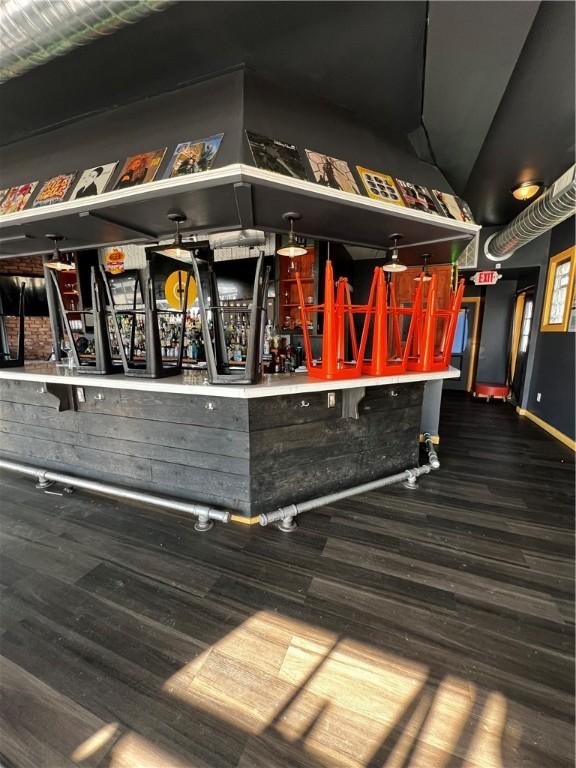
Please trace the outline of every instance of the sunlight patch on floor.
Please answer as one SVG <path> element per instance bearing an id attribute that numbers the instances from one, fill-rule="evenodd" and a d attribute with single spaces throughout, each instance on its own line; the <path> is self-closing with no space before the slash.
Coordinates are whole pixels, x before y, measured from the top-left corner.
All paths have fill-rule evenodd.
<path id="1" fill-rule="evenodd" d="M 472 713 L 477 694 L 474 684 L 452 675 L 436 683 L 430 680 L 428 666 L 347 638 L 339 639 L 336 634 L 265 610 L 253 616 L 170 678 L 162 690 L 195 708 L 199 708 L 247 732 L 267 740 L 273 738 L 304 752 L 319 766 L 362 768 L 381 753 L 383 766 L 390 768 L 443 768 L 456 753 L 468 768 L 500 768 L 500 748 L 506 721 L 506 700 L 499 694 L 489 694 L 480 715 Z"/>

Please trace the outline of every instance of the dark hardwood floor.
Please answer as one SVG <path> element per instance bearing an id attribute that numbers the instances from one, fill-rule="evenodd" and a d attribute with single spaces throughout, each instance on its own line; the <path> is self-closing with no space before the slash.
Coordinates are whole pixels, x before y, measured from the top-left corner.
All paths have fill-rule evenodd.
<path id="1" fill-rule="evenodd" d="M 371 768 L 550 768 L 573 766 L 573 561 L 574 455 L 508 406 L 473 402 L 458 393 L 447 393 L 442 413 L 441 471 L 423 479 L 417 492 L 397 487 L 351 499 L 302 516 L 296 534 L 245 526 L 220 526 L 204 536 L 194 533 L 190 520 L 156 510 L 138 508 L 79 493 L 66 497 L 41 494 L 28 479 L 1 474 L 1 570 L 0 764 L 6 768 L 57 768 L 74 765 L 104 768 L 329 768 L 343 766 Z"/>

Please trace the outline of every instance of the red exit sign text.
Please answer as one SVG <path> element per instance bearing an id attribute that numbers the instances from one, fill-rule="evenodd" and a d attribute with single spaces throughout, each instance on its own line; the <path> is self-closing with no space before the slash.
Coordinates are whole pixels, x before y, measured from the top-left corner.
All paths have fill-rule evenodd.
<path id="1" fill-rule="evenodd" d="M 479 271 L 474 274 L 471 279 L 476 285 L 495 285 L 501 277 L 501 274 L 496 271 Z"/>

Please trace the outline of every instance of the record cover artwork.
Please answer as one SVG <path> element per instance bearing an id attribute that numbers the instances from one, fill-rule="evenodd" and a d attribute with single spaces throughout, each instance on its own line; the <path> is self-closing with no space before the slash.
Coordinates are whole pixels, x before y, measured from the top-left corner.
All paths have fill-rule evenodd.
<path id="1" fill-rule="evenodd" d="M 405 204 L 393 179 L 391 176 L 373 171 L 360 166 L 356 166 L 357 170 L 368 195 L 370 198 L 392 203 L 403 207 Z"/>
<path id="2" fill-rule="evenodd" d="M 456 199 L 460 208 L 465 221 L 471 223 L 475 223 L 473 215 L 471 210 L 467 203 L 461 198 L 457 197 Z"/>
<path id="3" fill-rule="evenodd" d="M 344 161 L 319 153 L 306 149 L 306 153 L 312 169 L 316 183 L 347 192 L 358 194 L 360 193 L 348 164 Z"/>
<path id="4" fill-rule="evenodd" d="M 61 174 L 53 177 L 45 182 L 41 188 L 33 203 L 33 207 L 39 207 L 53 204 L 63 202 L 67 193 L 71 186 L 77 173 Z"/>
<path id="5" fill-rule="evenodd" d="M 433 196 L 426 187 L 401 180 L 396 178 L 396 182 L 407 207 L 429 213 L 437 214 L 438 212 Z"/>
<path id="6" fill-rule="evenodd" d="M 115 186 L 114 189 L 118 190 L 145 183 L 151 182 L 155 177 L 167 148 L 156 150 L 131 156 L 125 161 Z"/>
<path id="7" fill-rule="evenodd" d="M 9 214 L 20 211 L 25 207 L 38 183 L 37 181 L 34 182 L 16 186 L 9 189 L 6 195 L 0 204 L 0 215 Z"/>
<path id="8" fill-rule="evenodd" d="M 254 161 L 258 168 L 301 179 L 306 180 L 306 171 L 300 154 L 296 146 L 292 144 L 263 136 L 246 131 L 246 133 Z"/>
<path id="9" fill-rule="evenodd" d="M 80 176 L 70 198 L 74 200 L 101 194 L 105 189 L 110 180 L 112 175 L 118 164 L 117 160 L 116 162 L 90 168 L 83 171 Z"/>
<path id="10" fill-rule="evenodd" d="M 466 221 L 465 215 L 459 205 L 457 199 L 454 195 L 436 190 L 432 190 L 437 204 L 438 210 L 445 216 L 460 221 Z"/>
<path id="11" fill-rule="evenodd" d="M 171 178 L 209 170 L 219 149 L 224 134 L 222 133 L 207 138 L 192 142 L 186 142 L 177 145 L 163 178 Z"/>

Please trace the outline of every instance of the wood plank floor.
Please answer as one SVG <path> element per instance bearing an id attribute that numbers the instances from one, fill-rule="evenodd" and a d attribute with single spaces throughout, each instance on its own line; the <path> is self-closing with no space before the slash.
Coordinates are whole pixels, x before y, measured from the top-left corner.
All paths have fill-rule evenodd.
<path id="1" fill-rule="evenodd" d="M 296 534 L 238 526 L 219 526 L 207 535 L 196 535 L 189 520 L 155 510 L 122 505 L 80 493 L 67 497 L 41 495 L 28 480 L 3 473 L 1 491 L 0 764 L 6 768 L 57 768 L 76 765 L 103 768 L 551 768 L 573 766 L 573 458 L 570 452 L 506 405 L 471 402 L 456 392 L 444 397 L 440 472 L 423 479 L 417 491 L 395 488 L 363 495 L 303 516 Z"/>

